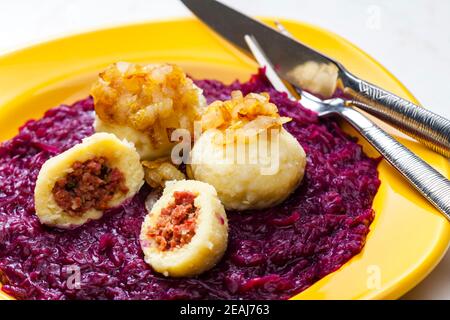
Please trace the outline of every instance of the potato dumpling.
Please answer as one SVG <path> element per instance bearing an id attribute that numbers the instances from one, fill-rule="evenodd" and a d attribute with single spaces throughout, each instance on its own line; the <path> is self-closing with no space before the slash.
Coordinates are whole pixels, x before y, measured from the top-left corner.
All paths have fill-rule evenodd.
<path id="1" fill-rule="evenodd" d="M 205 131 L 195 143 L 191 155 L 190 175 L 196 180 L 202 181 L 214 186 L 220 199 L 227 210 L 238 210 L 261 209 L 273 206 L 285 200 L 297 187 L 303 178 L 306 162 L 305 152 L 296 139 L 281 126 L 291 119 L 279 117 L 277 107 L 269 101 L 269 96 L 265 94 L 250 94 L 245 97 L 239 92 L 233 92 L 231 101 L 215 102 L 211 104 L 202 119 L 202 124 Z M 212 113 L 222 115 L 212 117 Z"/>
<path id="2" fill-rule="evenodd" d="M 109 132 L 134 143 L 142 160 L 152 160 L 169 155 L 174 144 L 171 140 L 171 133 L 176 129 L 187 129 L 192 135 L 194 128 L 194 121 L 199 119 L 207 103 L 201 91 L 179 66 L 168 64 L 153 64 L 147 65 L 133 64 L 121 62 L 109 66 L 99 77 L 91 89 L 91 94 L 94 99 L 96 118 L 94 126 L 97 132 Z"/>
<path id="3" fill-rule="evenodd" d="M 214 187 L 202 182 L 189 180 L 167 182 L 162 196 L 154 205 L 142 224 L 140 240 L 146 262 L 156 271 L 166 276 L 177 277 L 189 277 L 198 275 L 212 268 L 221 258 L 226 250 L 228 237 L 228 226 L 227 217 L 223 206 L 218 198 Z"/>
<path id="4" fill-rule="evenodd" d="M 129 142 L 120 140 L 112 134 L 104 133 L 98 133 L 84 139 L 81 143 L 46 161 L 39 172 L 34 193 L 36 214 L 42 224 L 67 229 L 75 228 L 91 220 L 96 220 L 100 218 L 105 210 L 118 206 L 125 200 L 135 195 L 143 184 L 144 172 L 135 147 Z"/>

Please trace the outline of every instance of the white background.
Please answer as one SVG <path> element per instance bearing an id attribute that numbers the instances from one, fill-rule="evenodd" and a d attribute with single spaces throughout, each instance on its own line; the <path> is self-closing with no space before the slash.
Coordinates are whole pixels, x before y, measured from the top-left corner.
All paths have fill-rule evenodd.
<path id="1" fill-rule="evenodd" d="M 444 116 L 450 117 L 450 105 L 448 97 L 450 93 L 450 1 L 440 0 L 251 0 L 223 0 L 223 2 L 252 15 L 292 18 L 312 23 L 333 31 L 346 38 L 370 54 L 402 81 L 413 93 L 421 103 L 431 110 Z M 89 29 L 122 23 L 141 21 L 171 17 L 189 16 L 190 12 L 177 0 L 73 0 L 69 1 L 55 0 L 0 0 L 0 53 L 57 36 Z M 450 253 L 429 277 L 405 297 L 412 299 L 450 299 Z"/>

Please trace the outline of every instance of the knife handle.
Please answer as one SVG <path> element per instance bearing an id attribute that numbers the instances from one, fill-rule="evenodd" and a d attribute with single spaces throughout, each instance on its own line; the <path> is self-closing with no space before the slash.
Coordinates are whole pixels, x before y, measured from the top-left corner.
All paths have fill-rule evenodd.
<path id="1" fill-rule="evenodd" d="M 445 118 L 412 103 L 378 87 L 365 81 L 360 79 L 346 71 L 341 75 L 344 85 L 344 94 L 352 99 L 347 103 L 361 109 L 392 125 L 401 131 L 411 136 L 431 149 L 450 159 L 450 121 Z"/>
<path id="2" fill-rule="evenodd" d="M 421 159 L 366 117 L 355 109 L 342 107 L 339 113 L 346 120 L 358 131 L 362 134 L 373 147 L 394 167 L 427 199 L 450 221 L 450 181 Z"/>

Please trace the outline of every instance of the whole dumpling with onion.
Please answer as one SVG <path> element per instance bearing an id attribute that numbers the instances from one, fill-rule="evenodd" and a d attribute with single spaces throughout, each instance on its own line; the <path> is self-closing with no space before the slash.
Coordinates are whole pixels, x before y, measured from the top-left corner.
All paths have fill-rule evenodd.
<path id="1" fill-rule="evenodd" d="M 108 132 L 134 143 L 140 155 L 142 160 L 153 160 L 170 155 L 172 149 L 175 143 L 171 141 L 171 133 L 177 129 L 187 129 L 192 135 L 194 128 L 194 121 L 199 119 L 206 105 L 206 101 L 201 91 L 179 66 L 170 64 L 152 64 L 144 65 L 121 62 L 109 66 L 100 75 L 90 91 L 94 101 L 96 116 L 94 125 L 97 132 Z"/>
<path id="2" fill-rule="evenodd" d="M 288 197 L 299 185 L 304 175 L 306 160 L 305 152 L 296 139 L 281 126 L 291 119 L 279 116 L 277 106 L 271 103 L 268 94 L 261 94 L 251 93 L 244 97 L 240 91 L 232 92 L 232 100 L 214 102 L 208 108 L 202 118 L 203 133 L 195 143 L 191 155 L 191 163 L 188 171 L 192 178 L 208 183 L 215 187 L 220 198 L 226 209 L 235 210 L 264 209 L 280 203 Z"/>
<path id="3" fill-rule="evenodd" d="M 118 206 L 136 194 L 144 183 L 144 172 L 137 152 L 133 144 L 119 139 L 112 134 L 102 133 L 96 133 L 64 152 L 46 161 L 39 172 L 34 192 L 35 206 L 36 213 L 41 223 L 50 226 L 66 229 L 73 229 L 91 220 L 96 220 L 102 217 L 105 210 Z"/>

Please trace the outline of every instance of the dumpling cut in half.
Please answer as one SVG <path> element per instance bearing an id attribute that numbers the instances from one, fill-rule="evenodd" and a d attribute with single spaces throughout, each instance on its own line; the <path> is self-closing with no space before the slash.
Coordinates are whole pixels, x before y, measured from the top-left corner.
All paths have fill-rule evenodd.
<path id="1" fill-rule="evenodd" d="M 133 144 L 126 141 L 122 141 L 112 134 L 98 133 L 84 139 L 81 143 L 46 161 L 39 172 L 34 193 L 36 214 L 42 224 L 67 229 L 75 228 L 89 221 L 101 218 L 105 210 L 118 206 L 136 194 L 143 184 L 144 172 L 137 152 Z"/>
<path id="2" fill-rule="evenodd" d="M 186 129 L 193 135 L 194 121 L 199 119 L 206 106 L 206 100 L 201 91 L 179 66 L 168 64 L 155 64 L 143 65 L 120 62 L 112 65 L 99 75 L 98 79 L 91 89 L 91 93 L 94 99 L 96 118 L 94 126 L 97 132 L 109 132 L 134 143 L 142 160 L 154 160 L 162 157 L 169 156 L 174 145 L 171 139 L 172 132 L 177 129 Z"/>
<path id="3" fill-rule="evenodd" d="M 177 277 L 189 277 L 198 275 L 212 268 L 221 258 L 226 250 L 228 238 L 228 226 L 227 217 L 223 206 L 218 198 L 214 187 L 202 182 L 189 180 L 167 182 L 162 196 L 153 206 L 150 213 L 146 217 L 142 225 L 140 239 L 146 262 L 156 271 L 166 276 Z"/>
<path id="4" fill-rule="evenodd" d="M 232 93 L 232 99 L 227 101 L 216 101 L 209 106 L 202 118 L 203 133 L 195 143 L 191 155 L 191 164 L 188 171 L 194 179 L 208 183 L 215 187 L 219 197 L 227 210 L 240 210 L 261 209 L 273 206 L 282 202 L 295 190 L 303 178 L 306 164 L 306 156 L 304 150 L 295 138 L 283 128 L 283 124 L 292 119 L 279 116 L 277 106 L 269 102 L 268 94 L 261 94 L 251 93 L 244 97 L 240 91 L 236 91 Z"/>

